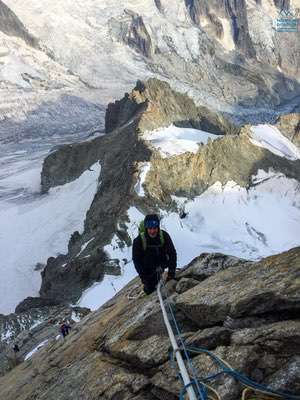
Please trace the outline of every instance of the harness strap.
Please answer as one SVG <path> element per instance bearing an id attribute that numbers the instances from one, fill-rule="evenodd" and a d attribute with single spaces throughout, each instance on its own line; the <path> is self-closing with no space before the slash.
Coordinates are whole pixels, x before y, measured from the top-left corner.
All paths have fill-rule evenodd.
<path id="1" fill-rule="evenodd" d="M 147 247 L 147 241 L 146 236 L 144 231 L 142 232 L 140 232 L 140 236 L 142 241 L 143 250 L 146 251 Z M 161 247 L 163 247 L 165 243 L 165 239 L 162 231 L 160 229 L 159 233 L 160 239 L 160 243 Z"/>

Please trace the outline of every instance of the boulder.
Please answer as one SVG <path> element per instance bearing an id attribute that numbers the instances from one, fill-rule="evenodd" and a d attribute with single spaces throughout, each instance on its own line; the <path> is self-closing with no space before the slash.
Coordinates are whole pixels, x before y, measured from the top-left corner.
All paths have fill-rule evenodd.
<path id="1" fill-rule="evenodd" d="M 276 122 L 276 126 L 284 136 L 285 136 L 300 149 L 300 113 L 290 113 L 292 114 L 281 115 Z"/>
<path id="2" fill-rule="evenodd" d="M 248 316 L 257 316 L 269 313 L 279 315 L 300 308 L 300 289 L 299 278 L 300 266 L 299 262 L 300 252 L 299 247 L 277 256 L 272 256 L 254 264 L 242 264 L 220 272 L 207 279 L 195 287 L 178 296 L 176 300 L 176 307 L 185 313 L 186 317 L 192 319 L 199 327 L 206 327 L 225 322 L 226 317 L 238 318 Z"/>
<path id="3" fill-rule="evenodd" d="M 180 277 L 192 277 L 198 281 L 202 281 L 218 272 L 226 269 L 233 266 L 237 266 L 245 263 L 248 261 L 232 256 L 228 256 L 223 254 L 217 253 L 210 254 L 204 253 L 192 260 L 184 269 L 180 274 Z"/>

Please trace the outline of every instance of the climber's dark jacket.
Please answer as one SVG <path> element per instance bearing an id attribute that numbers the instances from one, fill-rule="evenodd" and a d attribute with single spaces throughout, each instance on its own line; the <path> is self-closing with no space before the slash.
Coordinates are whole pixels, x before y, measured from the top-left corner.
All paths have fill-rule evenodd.
<path id="1" fill-rule="evenodd" d="M 151 238 L 145 231 L 145 236 L 147 244 L 146 250 L 144 250 L 141 236 L 140 235 L 134 239 L 132 252 L 134 265 L 136 270 L 144 284 L 152 280 L 152 278 L 156 273 L 156 269 L 160 266 L 163 270 L 168 268 L 168 274 L 170 278 L 174 278 L 177 262 L 177 256 L 175 248 L 171 239 L 167 232 L 162 230 L 164 237 L 164 242 L 162 246 L 159 232 L 155 238 Z"/>

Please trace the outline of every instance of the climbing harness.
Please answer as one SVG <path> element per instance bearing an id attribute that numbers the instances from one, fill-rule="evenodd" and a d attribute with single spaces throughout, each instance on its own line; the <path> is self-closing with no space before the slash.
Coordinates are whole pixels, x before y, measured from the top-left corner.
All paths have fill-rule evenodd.
<path id="1" fill-rule="evenodd" d="M 188 347 L 185 343 L 180 330 L 171 304 L 169 300 L 166 287 L 162 278 L 162 270 L 156 271 L 159 275 L 159 282 L 157 288 L 157 292 L 165 324 L 173 349 L 171 358 L 174 367 L 174 359 L 176 359 L 179 369 L 179 377 L 182 382 L 183 387 L 179 396 L 180 400 L 184 399 L 186 393 L 188 396 L 189 400 L 222 400 L 219 394 L 215 389 L 208 385 L 208 382 L 212 381 L 222 375 L 225 374 L 233 378 L 241 383 L 245 387 L 242 393 L 242 400 L 272 400 L 277 399 L 296 400 L 300 400 L 300 396 L 278 391 L 253 381 L 246 376 L 236 371 L 226 362 L 212 352 L 204 348 Z M 208 356 L 218 368 L 218 372 L 212 374 L 207 376 L 198 378 L 190 356 L 191 353 L 198 354 L 204 354 Z M 162 288 L 165 292 L 165 298 L 163 301 L 162 292 Z M 176 337 L 171 326 L 171 324 L 175 328 Z M 184 354 L 184 361 L 182 356 Z"/>
<path id="2" fill-rule="evenodd" d="M 153 246 L 149 246 L 147 242 L 145 231 L 144 221 L 141 221 L 139 225 L 139 234 L 141 238 L 143 250 L 146 251 L 147 247 L 153 247 Z M 154 246 L 156 247 L 163 247 L 165 242 L 165 239 L 162 230 L 159 230 L 160 246 Z"/>

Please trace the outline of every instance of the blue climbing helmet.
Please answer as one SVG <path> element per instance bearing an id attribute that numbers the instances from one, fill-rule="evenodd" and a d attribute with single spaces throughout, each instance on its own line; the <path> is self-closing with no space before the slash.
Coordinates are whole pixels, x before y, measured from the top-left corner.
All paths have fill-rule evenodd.
<path id="1" fill-rule="evenodd" d="M 145 230 L 148 228 L 159 228 L 160 224 L 160 222 L 159 217 L 155 214 L 149 214 L 145 216 L 144 221 L 141 221 L 140 225 L 139 226 L 139 234 L 141 238 L 142 242 L 144 252 L 147 248 L 147 242 L 145 234 L 146 232 Z M 164 245 L 165 241 L 163 233 L 161 230 L 159 230 L 160 244 L 162 246 Z"/>
<path id="2" fill-rule="evenodd" d="M 148 216 L 147 214 L 144 220 L 144 227 L 147 228 L 159 228 L 160 222 L 158 216 L 155 214 L 149 214 Z"/>

